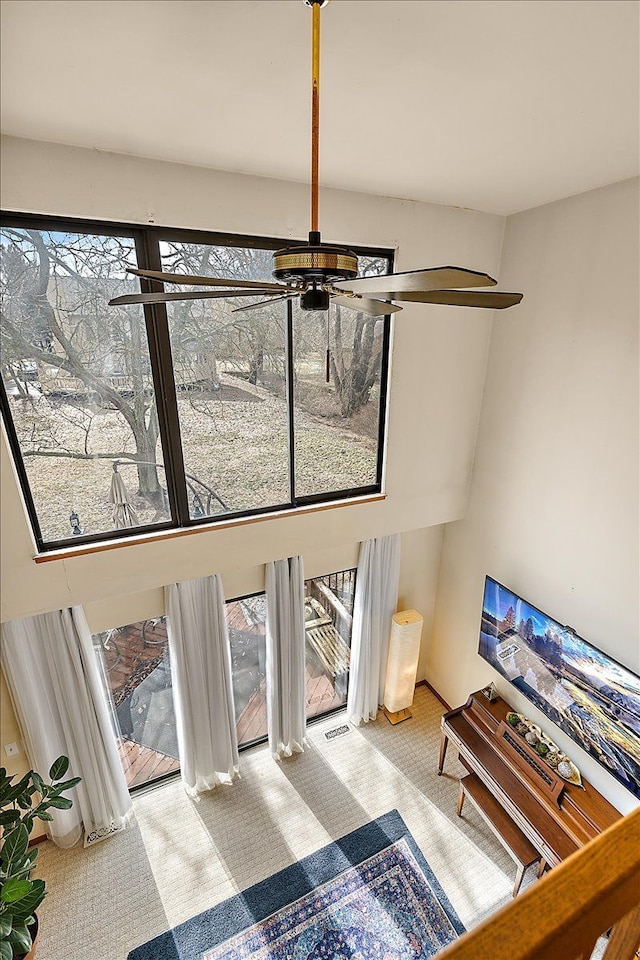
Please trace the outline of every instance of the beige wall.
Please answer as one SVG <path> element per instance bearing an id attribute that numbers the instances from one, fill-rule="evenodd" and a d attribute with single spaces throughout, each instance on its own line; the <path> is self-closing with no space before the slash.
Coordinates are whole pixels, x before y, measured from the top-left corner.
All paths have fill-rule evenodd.
<path id="1" fill-rule="evenodd" d="M 405 532 L 401 536 L 401 561 L 398 609 L 418 608 L 425 618 L 425 637 L 430 632 L 435 600 L 435 590 L 442 538 L 442 526 Z M 90 629 L 94 632 L 164 614 L 163 589 L 159 587 L 153 590 L 120 596 L 116 608 L 111 598 L 87 603 L 84 607 Z M 319 576 L 334 571 L 356 567 L 358 560 L 358 544 L 325 551 L 307 550 L 303 553 L 305 577 Z M 226 599 L 264 590 L 264 566 L 241 570 L 237 576 L 231 575 L 223 580 Z M 424 671 L 419 673 L 420 680 L 425 676 Z"/>
<path id="2" fill-rule="evenodd" d="M 165 583 L 220 571 L 228 591 L 237 595 L 256 588 L 264 561 L 302 552 L 309 567 L 323 573 L 334 567 L 336 552 L 354 556 L 358 542 L 371 536 L 435 526 L 464 515 L 471 468 L 492 315 L 459 309 L 410 305 L 395 323 L 389 413 L 385 502 L 332 510 L 313 515 L 274 519 L 228 530 L 214 530 L 191 537 L 128 547 L 95 555 L 35 565 L 33 546 L 6 448 L 2 442 L 2 516 L 3 520 L 2 621 L 75 603 L 105 605 L 114 621 L 126 621 L 139 603 L 132 595 L 148 598 Z M 304 237 L 307 229 L 308 201 L 306 186 L 6 137 L 2 142 L 3 206 L 7 209 L 282 236 Z M 497 272 L 503 229 L 503 218 L 445 207 L 329 190 L 321 193 L 321 220 L 326 239 L 396 247 L 398 269 L 453 263 Z"/>
<path id="3" fill-rule="evenodd" d="M 508 218 L 500 276 L 506 288 L 525 291 L 522 307 L 494 320 L 471 493 L 466 518 L 445 528 L 434 625 L 427 665 L 429 678 L 452 705 L 498 675 L 476 655 L 484 575 L 489 574 L 558 619 L 634 671 L 640 673 L 638 531 L 638 181 L 633 179 Z M 635 805 L 632 796 L 554 726 L 553 734 L 589 778 L 623 810 Z M 497 682 L 506 697 L 547 729 L 550 722 L 505 682 Z"/>
<path id="4" fill-rule="evenodd" d="M 263 563 L 281 556 L 303 553 L 307 576 L 355 565 L 360 539 L 403 530 L 401 607 L 415 607 L 425 614 L 424 647 L 418 676 L 422 678 L 432 614 L 443 522 L 464 515 L 491 322 L 490 315 L 409 305 L 395 325 L 388 434 L 387 498 L 384 503 L 347 507 L 310 516 L 267 520 L 246 527 L 120 549 L 97 555 L 35 565 L 33 545 L 4 437 L 0 445 L 2 464 L 2 621 L 77 603 L 84 604 L 91 629 L 98 630 L 163 613 L 163 584 L 216 571 L 222 574 L 227 598 L 263 589 Z M 2 138 L 3 209 L 287 237 L 306 236 L 309 197 L 305 186 L 11 138 Z M 397 250 L 397 270 L 454 262 L 496 274 L 499 260 L 504 219 L 463 210 L 336 191 L 321 192 L 321 221 L 326 239 L 388 246 Z M 5 743 L 14 722 L 9 703 L 5 701 L 0 743 Z"/>
<path id="5" fill-rule="evenodd" d="M 634 670 L 638 671 L 638 530 L 637 315 L 638 273 L 637 182 L 629 181 L 509 218 L 500 278 L 502 288 L 524 290 L 523 306 L 495 318 L 470 503 L 464 520 L 491 322 L 487 316 L 444 308 L 408 307 L 395 321 L 385 502 L 278 520 L 166 542 L 125 548 L 96 556 L 37 565 L 5 444 L 1 443 L 3 540 L 2 619 L 83 602 L 94 631 L 162 613 L 162 584 L 219 570 L 228 597 L 262 589 L 264 561 L 302 552 L 308 576 L 354 564 L 361 538 L 403 530 L 400 607 L 416 607 L 426 616 L 419 676 L 426 676 L 452 704 L 495 675 L 476 653 L 483 578 L 487 572 L 549 611 Z M 282 236 L 305 236 L 308 192 L 304 186 L 7 138 L 2 144 L 3 206 L 10 209 Z M 397 270 L 452 262 L 497 274 L 502 236 L 502 219 L 457 209 L 336 191 L 321 192 L 321 219 L 326 239 L 395 246 Z M 587 774 L 622 809 L 631 796 L 559 733 L 557 738 Z M 443 528 L 446 523 L 436 599 L 435 589 Z M 523 700 L 517 704 L 532 715 L 536 710 Z M 502 689 L 514 701 L 513 687 Z"/>
<path id="6" fill-rule="evenodd" d="M 400 581 L 398 609 L 416 608 L 424 615 L 423 646 L 417 678 L 424 680 L 427 640 L 430 633 L 435 599 L 435 590 L 442 538 L 442 526 L 402 533 Z M 111 598 L 84 604 L 88 624 L 93 633 L 164 614 L 164 600 L 162 587 L 140 593 L 130 593 L 118 597 L 116 602 Z M 2 754 L 0 765 L 4 765 L 9 773 L 21 775 L 28 769 L 29 763 L 21 732 L 7 688 L 4 676 L 0 669 L 0 747 Z M 305 576 L 313 576 L 357 566 L 358 545 L 323 552 L 311 551 L 305 554 Z M 257 592 L 264 589 L 264 567 L 257 567 L 250 570 L 243 570 L 238 578 L 231 576 L 224 584 L 227 600 L 248 592 Z M 20 749 L 20 755 L 12 759 L 5 756 L 4 745 L 17 741 Z"/>
<path id="7" fill-rule="evenodd" d="M 22 732 L 16 716 L 3 672 L 0 669 L 0 766 L 6 768 L 8 775 L 17 777 L 15 782 L 30 769 L 30 762 L 22 736 Z M 44 833 L 44 825 L 37 819 L 31 833 L 31 837 L 41 837 Z M 4 746 L 15 742 L 19 749 L 19 755 L 7 757 Z"/>
<path id="8" fill-rule="evenodd" d="M 20 727 L 16 718 L 4 675 L 0 670 L 0 737 L 1 741 L 0 752 L 0 766 L 5 767 L 9 775 L 23 776 L 29 768 L 29 761 L 26 754 Z M 20 753 L 16 756 L 7 756 L 4 746 L 13 743 L 17 743 Z"/>

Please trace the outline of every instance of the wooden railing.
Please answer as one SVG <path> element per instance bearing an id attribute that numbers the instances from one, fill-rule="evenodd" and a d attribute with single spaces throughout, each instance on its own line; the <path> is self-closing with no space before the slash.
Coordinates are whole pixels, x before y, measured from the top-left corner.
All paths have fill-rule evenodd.
<path id="1" fill-rule="evenodd" d="M 598 937 L 612 928 L 604 956 L 605 960 L 633 960 L 640 945 L 640 807 L 569 857 L 497 913 L 457 940 L 437 956 L 439 960 L 589 960 Z"/>
<path id="2" fill-rule="evenodd" d="M 352 617 L 342 602 L 333 590 L 324 583 L 325 578 L 310 581 L 307 587 L 309 594 L 319 602 L 330 618 L 339 635 L 348 641 L 351 635 Z"/>

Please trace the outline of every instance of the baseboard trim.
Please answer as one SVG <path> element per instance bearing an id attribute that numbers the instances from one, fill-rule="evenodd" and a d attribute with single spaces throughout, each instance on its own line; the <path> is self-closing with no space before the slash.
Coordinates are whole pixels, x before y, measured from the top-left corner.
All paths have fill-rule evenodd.
<path id="1" fill-rule="evenodd" d="M 447 702 L 431 684 L 425 679 L 416 682 L 416 687 L 425 685 L 449 712 L 452 708 Z"/>

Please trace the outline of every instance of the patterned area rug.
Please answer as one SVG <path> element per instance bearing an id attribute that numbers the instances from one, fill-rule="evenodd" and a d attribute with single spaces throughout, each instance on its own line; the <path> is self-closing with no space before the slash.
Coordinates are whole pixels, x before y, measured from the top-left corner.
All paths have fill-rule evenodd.
<path id="1" fill-rule="evenodd" d="M 425 960 L 432 957 L 465 930 L 397 811 L 392 811 L 232 898 L 130 952 L 128 960 L 329 960 L 391 960 Z"/>

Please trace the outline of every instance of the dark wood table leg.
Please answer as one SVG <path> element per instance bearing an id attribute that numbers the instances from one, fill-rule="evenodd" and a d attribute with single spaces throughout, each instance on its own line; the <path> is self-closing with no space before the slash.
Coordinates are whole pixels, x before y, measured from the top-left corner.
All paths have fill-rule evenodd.
<path id="1" fill-rule="evenodd" d="M 539 880 L 543 875 L 547 865 L 545 860 L 541 858 L 537 874 Z"/>
<path id="2" fill-rule="evenodd" d="M 518 894 L 524 875 L 526 868 L 523 864 L 518 864 L 517 869 L 514 888 L 512 896 L 514 897 Z"/>
<path id="3" fill-rule="evenodd" d="M 444 764 L 447 750 L 448 742 L 448 737 L 443 731 L 441 735 L 441 740 L 439 758 L 438 773 L 439 777 L 442 773 Z"/>
<path id="4" fill-rule="evenodd" d="M 459 787 L 459 791 L 457 809 L 457 815 L 461 817 L 465 796 L 465 790 L 463 780 L 460 780 Z"/>

